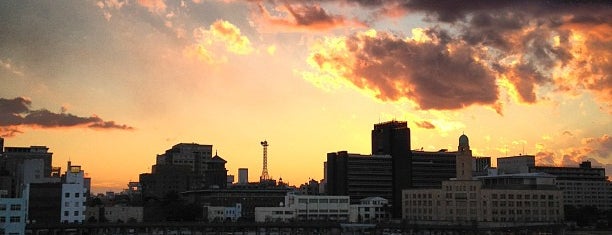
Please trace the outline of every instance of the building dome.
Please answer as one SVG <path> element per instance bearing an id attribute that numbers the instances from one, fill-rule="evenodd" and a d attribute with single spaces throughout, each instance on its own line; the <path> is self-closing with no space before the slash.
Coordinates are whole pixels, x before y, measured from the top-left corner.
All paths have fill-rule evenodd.
<path id="1" fill-rule="evenodd" d="M 462 134 L 459 138 L 459 146 L 469 146 L 469 141 L 468 137 L 464 134 Z"/>

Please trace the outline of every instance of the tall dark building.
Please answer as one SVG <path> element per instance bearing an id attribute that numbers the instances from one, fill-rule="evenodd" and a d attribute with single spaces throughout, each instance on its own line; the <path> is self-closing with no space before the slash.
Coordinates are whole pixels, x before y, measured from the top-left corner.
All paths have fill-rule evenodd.
<path id="1" fill-rule="evenodd" d="M 31 223 L 39 223 L 43 224 L 46 223 L 51 224 L 58 223 L 61 221 L 62 183 L 36 183 L 30 184 L 28 203 L 28 218 Z"/>
<path id="2" fill-rule="evenodd" d="M 392 121 L 376 124 L 375 125 L 371 133 L 372 139 L 372 155 L 391 155 L 392 159 L 392 197 L 390 201 L 392 201 L 392 212 L 393 217 L 397 218 L 401 217 L 401 204 L 402 190 L 411 188 L 411 165 L 410 130 L 407 125 L 408 122 Z"/>
<path id="3" fill-rule="evenodd" d="M 440 188 L 442 184 L 442 181 L 448 180 L 456 176 L 456 160 L 457 152 L 449 152 L 445 150 L 441 150 L 436 152 L 422 151 L 412 151 L 411 164 L 411 188 Z"/>
<path id="4" fill-rule="evenodd" d="M 340 152 L 327 154 L 327 181 L 326 190 L 328 195 L 349 195 L 352 203 L 357 203 L 362 199 L 369 197 L 382 197 L 388 199 L 392 199 L 392 158 L 388 155 L 369 155 L 351 154 L 341 150 Z"/>

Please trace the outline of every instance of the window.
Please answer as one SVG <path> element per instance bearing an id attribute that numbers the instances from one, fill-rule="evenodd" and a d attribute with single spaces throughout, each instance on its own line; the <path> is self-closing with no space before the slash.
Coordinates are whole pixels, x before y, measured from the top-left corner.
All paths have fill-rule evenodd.
<path id="1" fill-rule="evenodd" d="M 80 197 L 80 193 L 75 193 L 75 197 L 78 198 Z"/>
<path id="2" fill-rule="evenodd" d="M 70 193 L 65 193 L 65 198 L 69 198 L 70 197 Z"/>
<path id="3" fill-rule="evenodd" d="M 5 223 L 6 221 L 6 217 L 2 216 L 1 218 L 0 216 L 0 223 Z"/>
<path id="4" fill-rule="evenodd" d="M 19 204 L 12 204 L 11 207 L 11 211 L 17 211 L 21 210 L 21 205 Z"/>
<path id="5" fill-rule="evenodd" d="M 79 211 L 74 211 L 73 215 L 74 213 L 74 216 L 78 216 L 79 215 Z"/>
<path id="6" fill-rule="evenodd" d="M 18 216 L 11 216 L 10 218 L 10 222 L 20 222 L 21 220 L 22 219 Z"/>
<path id="7" fill-rule="evenodd" d="M 64 206 L 66 207 L 70 207 L 70 203 L 69 202 L 65 202 Z"/>
<path id="8" fill-rule="evenodd" d="M 0 211 L 5 211 L 7 207 L 6 204 L 0 204 Z"/>
<path id="9" fill-rule="evenodd" d="M 69 216 L 69 211 L 64 211 L 64 216 Z"/>

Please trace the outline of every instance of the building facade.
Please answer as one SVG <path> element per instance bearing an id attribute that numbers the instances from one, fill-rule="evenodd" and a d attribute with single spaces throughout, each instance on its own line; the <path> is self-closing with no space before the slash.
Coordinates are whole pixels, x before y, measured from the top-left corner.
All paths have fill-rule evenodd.
<path id="1" fill-rule="evenodd" d="M 531 168 L 535 167 L 535 156 L 531 155 L 520 155 L 522 156 L 501 157 L 497 159 L 497 167 L 499 174 L 509 174 L 528 173 Z"/>
<path id="2" fill-rule="evenodd" d="M 228 221 L 235 222 L 239 220 L 242 216 L 242 207 L 240 203 L 238 203 L 233 206 L 226 207 L 224 206 L 204 206 L 204 211 L 203 213 L 208 221 Z"/>
<path id="3" fill-rule="evenodd" d="M 312 195 L 301 195 L 289 194 L 285 197 L 285 201 L 282 206 L 274 207 L 259 207 L 255 208 L 255 222 L 288 221 L 294 220 L 299 221 L 348 221 L 350 205 L 348 196 L 334 196 Z"/>
<path id="4" fill-rule="evenodd" d="M 477 177 L 472 178 L 472 156 L 467 136 L 462 135 L 459 140 L 459 144 L 456 163 L 456 177 L 452 180 L 443 181 L 441 187 L 436 189 L 409 189 L 403 191 L 403 218 L 412 224 L 435 225 L 476 225 L 480 227 L 507 227 L 529 225 L 558 224 L 563 221 L 563 210 L 562 191 L 555 186 L 555 177 L 547 174 L 521 174 Z"/>
<path id="5" fill-rule="evenodd" d="M 354 223 L 375 223 L 379 222 L 388 221 L 390 217 L 391 209 L 388 204 L 388 200 L 380 197 L 370 197 L 360 200 L 360 204 L 354 204 L 350 205 L 349 218 L 349 222 Z"/>
<path id="6" fill-rule="evenodd" d="M 556 182 L 559 188 L 563 190 L 563 197 L 565 205 L 573 206 L 578 208 L 588 206 L 592 206 L 602 210 L 612 210 L 612 182 L 609 181 L 605 173 L 605 168 L 600 168 L 592 167 L 590 162 L 586 161 L 581 163 L 578 167 L 562 167 L 540 166 L 535 166 L 530 168 L 530 172 L 544 172 L 556 176 Z"/>
<path id="7" fill-rule="evenodd" d="M 29 189 L 26 186 L 22 195 L 22 197 L 16 198 L 0 198 L 0 230 L 5 234 L 21 235 L 25 234 L 25 229 L 27 220 L 27 216 L 28 206 L 27 201 Z"/>
<path id="8" fill-rule="evenodd" d="M 80 166 L 72 165 L 70 161 L 68 161 L 67 169 L 63 178 L 61 198 L 61 210 L 60 221 L 63 223 L 83 223 L 85 220 L 85 215 L 86 205 L 85 205 L 87 189 L 84 183 L 84 172 Z"/>

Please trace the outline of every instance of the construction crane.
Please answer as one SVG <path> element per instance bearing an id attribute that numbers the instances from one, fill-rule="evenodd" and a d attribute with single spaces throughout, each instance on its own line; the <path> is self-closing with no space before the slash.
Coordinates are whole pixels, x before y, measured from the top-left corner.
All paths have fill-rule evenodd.
<path id="1" fill-rule="evenodd" d="M 260 143 L 263 147 L 263 166 L 262 173 L 260 177 L 260 182 L 270 180 L 270 177 L 268 173 L 267 164 L 267 147 L 269 146 L 267 141 L 265 140 Z"/>

